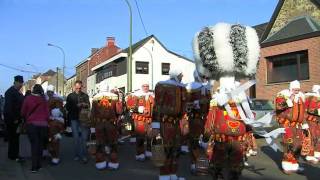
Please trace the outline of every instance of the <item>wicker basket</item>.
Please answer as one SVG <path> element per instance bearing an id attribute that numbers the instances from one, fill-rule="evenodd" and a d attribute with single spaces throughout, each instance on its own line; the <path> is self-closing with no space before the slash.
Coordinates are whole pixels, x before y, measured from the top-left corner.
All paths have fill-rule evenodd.
<path id="1" fill-rule="evenodd" d="M 209 174 L 209 161 L 205 153 L 204 152 L 199 154 L 201 155 L 198 157 L 195 166 L 196 164 L 196 174 L 199 175 L 204 175 L 204 176 Z"/>
<path id="2" fill-rule="evenodd" d="M 153 142 L 153 138 L 151 142 L 151 147 L 152 155 L 151 159 L 154 165 L 154 166 L 159 167 L 163 166 L 164 165 L 166 160 L 166 157 L 163 141 L 162 137 L 161 140 L 161 144 L 158 144 L 154 145 Z"/>
<path id="3" fill-rule="evenodd" d="M 88 153 L 92 156 L 94 156 L 96 153 L 96 141 L 95 140 L 91 140 L 87 142 Z"/>

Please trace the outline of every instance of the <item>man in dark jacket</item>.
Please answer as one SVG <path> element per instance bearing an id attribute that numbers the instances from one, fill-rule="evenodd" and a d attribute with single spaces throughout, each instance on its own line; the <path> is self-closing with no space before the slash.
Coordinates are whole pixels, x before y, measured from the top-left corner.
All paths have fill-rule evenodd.
<path id="1" fill-rule="evenodd" d="M 4 108 L 4 98 L 1 94 L 0 97 L 0 132 L 3 137 L 6 143 L 7 139 L 5 127 L 3 114 Z"/>
<path id="2" fill-rule="evenodd" d="M 89 129 L 88 125 L 84 123 L 79 121 L 79 115 L 82 108 L 90 108 L 90 105 L 89 96 L 85 93 L 81 91 L 82 87 L 82 82 L 78 80 L 78 81 L 75 82 L 74 88 L 74 92 L 73 92 L 67 96 L 66 104 L 66 108 L 68 112 L 68 116 L 71 122 L 72 134 L 75 141 L 75 155 L 74 160 L 80 160 L 80 158 L 85 163 L 88 161 L 86 145 L 89 133 Z"/>
<path id="3" fill-rule="evenodd" d="M 8 135 L 8 157 L 9 159 L 18 161 L 20 160 L 19 155 L 19 132 L 17 132 L 18 127 L 21 122 L 21 117 L 20 113 L 24 97 L 22 93 L 20 91 L 23 85 L 23 77 L 21 76 L 15 76 L 14 79 L 14 85 L 8 89 L 5 93 L 4 117 L 4 119 L 6 124 Z"/>

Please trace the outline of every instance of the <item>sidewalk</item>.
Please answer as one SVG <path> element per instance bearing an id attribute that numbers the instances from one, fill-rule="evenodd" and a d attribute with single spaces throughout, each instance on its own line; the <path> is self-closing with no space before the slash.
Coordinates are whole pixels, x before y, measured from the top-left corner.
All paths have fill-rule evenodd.
<path id="1" fill-rule="evenodd" d="M 0 138 L 0 179 L 3 180 L 26 180 L 26 178 L 25 178 L 21 164 L 18 163 L 7 158 L 7 143 L 3 141 L 3 138 Z"/>

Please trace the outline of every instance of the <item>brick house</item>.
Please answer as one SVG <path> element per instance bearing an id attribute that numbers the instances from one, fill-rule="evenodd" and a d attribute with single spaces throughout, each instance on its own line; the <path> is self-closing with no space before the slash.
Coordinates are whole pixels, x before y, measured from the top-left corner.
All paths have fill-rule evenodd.
<path id="1" fill-rule="evenodd" d="M 276 93 L 284 89 L 288 88 L 289 82 L 298 79 L 301 83 L 302 91 L 310 91 L 314 84 L 320 84 L 320 0 L 279 0 L 278 4 L 271 18 L 270 22 L 255 26 L 254 27 L 257 31 L 260 37 L 261 51 L 259 66 L 256 77 L 257 81 L 256 88 L 250 92 L 251 95 L 259 99 L 273 99 Z"/>
<path id="2" fill-rule="evenodd" d="M 87 87 L 91 85 L 87 83 L 89 77 L 93 74 L 91 70 L 93 67 L 102 63 L 115 54 L 119 51 L 120 51 L 120 48 L 115 45 L 115 38 L 113 37 L 107 37 L 106 45 L 104 47 L 100 48 L 93 48 L 92 47 L 90 56 L 88 57 L 77 65 L 76 66 L 76 78 L 77 80 L 81 80 L 83 83 L 83 91 L 89 93 L 89 89 L 91 89 L 91 87 Z"/>
<path id="3" fill-rule="evenodd" d="M 84 60 L 77 65 L 76 66 L 76 78 L 77 80 L 81 80 L 83 83 L 83 89 L 81 89 L 85 92 L 86 92 L 87 84 L 87 78 L 89 74 L 88 62 L 88 58 Z"/>

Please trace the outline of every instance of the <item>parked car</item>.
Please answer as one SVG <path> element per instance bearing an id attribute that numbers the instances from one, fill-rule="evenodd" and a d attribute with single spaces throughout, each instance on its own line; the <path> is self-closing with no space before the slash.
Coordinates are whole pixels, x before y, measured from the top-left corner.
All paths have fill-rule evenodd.
<path id="1" fill-rule="evenodd" d="M 255 119 L 259 119 L 263 117 L 265 115 L 269 113 L 270 113 L 274 114 L 275 108 L 274 109 L 274 104 L 271 100 L 259 99 L 252 99 L 250 102 L 250 107 L 252 111 L 255 116 Z M 275 118 L 275 116 L 273 116 L 272 120 L 269 126 L 264 128 L 267 132 L 269 132 L 275 129 L 279 128 L 279 125 Z M 255 130 L 263 130 L 260 128 L 254 128 L 253 130 L 255 134 Z"/>

